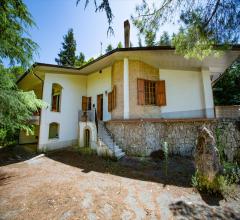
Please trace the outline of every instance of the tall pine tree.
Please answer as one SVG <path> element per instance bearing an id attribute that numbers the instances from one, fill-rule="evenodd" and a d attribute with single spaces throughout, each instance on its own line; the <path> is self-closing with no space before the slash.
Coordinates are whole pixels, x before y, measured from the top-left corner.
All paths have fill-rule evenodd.
<path id="1" fill-rule="evenodd" d="M 67 34 L 63 37 L 62 49 L 61 49 L 59 54 L 58 55 L 59 58 L 56 58 L 55 61 L 56 61 L 58 65 L 67 66 L 74 66 L 76 57 L 75 55 L 76 49 L 76 42 L 74 38 L 74 35 L 72 27 L 71 29 L 69 29 Z"/>

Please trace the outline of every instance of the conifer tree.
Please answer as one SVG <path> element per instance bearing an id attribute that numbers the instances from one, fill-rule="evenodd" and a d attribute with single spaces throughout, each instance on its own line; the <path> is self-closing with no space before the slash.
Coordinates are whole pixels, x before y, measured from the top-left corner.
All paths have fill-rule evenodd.
<path id="1" fill-rule="evenodd" d="M 58 65 L 67 66 L 74 66 L 76 57 L 75 55 L 76 49 L 76 42 L 74 38 L 74 35 L 72 27 L 71 29 L 69 29 L 67 34 L 63 36 L 62 50 L 61 48 L 59 55 L 58 53 L 58 58 L 55 59 Z"/>

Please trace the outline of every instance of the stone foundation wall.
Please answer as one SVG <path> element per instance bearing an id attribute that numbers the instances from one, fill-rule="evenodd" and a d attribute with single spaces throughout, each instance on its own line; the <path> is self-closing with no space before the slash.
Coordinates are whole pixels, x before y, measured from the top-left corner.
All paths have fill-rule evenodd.
<path id="1" fill-rule="evenodd" d="M 148 156 L 154 151 L 161 149 L 164 142 L 168 142 L 169 151 L 170 153 L 184 156 L 192 156 L 194 152 L 199 128 L 204 125 L 212 131 L 214 132 L 214 136 L 217 136 L 221 143 L 224 147 L 227 158 L 232 161 L 237 153 L 240 149 L 240 123 L 236 120 L 231 119 L 213 120 L 199 120 L 153 120 L 138 121 L 136 120 L 122 121 L 110 121 L 106 123 L 107 128 L 113 133 L 117 142 L 128 155 Z"/>

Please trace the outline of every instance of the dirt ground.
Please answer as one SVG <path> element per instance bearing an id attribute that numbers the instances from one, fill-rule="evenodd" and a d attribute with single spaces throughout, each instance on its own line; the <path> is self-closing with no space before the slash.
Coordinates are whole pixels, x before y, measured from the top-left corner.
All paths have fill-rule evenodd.
<path id="1" fill-rule="evenodd" d="M 193 163 L 190 159 L 175 157 L 169 159 L 167 176 L 166 174 L 163 161 L 154 161 L 149 159 L 127 158 L 117 162 L 112 161 L 101 158 L 94 155 L 82 155 L 71 150 L 64 150 L 56 152 L 40 157 L 36 158 L 33 152 L 27 153 L 21 153 L 21 150 L 6 151 L 0 151 L 0 219 L 58 219 L 62 220 L 75 219 L 162 219 L 240 219 L 240 200 L 232 200 L 226 201 L 221 198 L 215 198 L 200 194 L 191 188 L 191 176 L 194 171 Z"/>

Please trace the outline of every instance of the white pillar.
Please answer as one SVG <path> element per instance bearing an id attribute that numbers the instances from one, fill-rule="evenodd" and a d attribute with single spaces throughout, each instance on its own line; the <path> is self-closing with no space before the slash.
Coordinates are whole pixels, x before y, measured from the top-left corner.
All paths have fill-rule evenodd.
<path id="1" fill-rule="evenodd" d="M 213 118 L 215 117 L 214 110 L 214 105 L 212 89 L 211 81 L 210 77 L 210 73 L 209 69 L 202 69 L 201 72 L 202 76 L 203 92 L 203 98 L 205 110 L 205 116 L 208 118 Z"/>
<path id="2" fill-rule="evenodd" d="M 124 63 L 123 80 L 123 84 L 124 86 L 123 85 L 124 92 L 123 90 L 124 96 L 124 119 L 129 119 L 129 63 L 127 58 L 124 58 Z"/>

